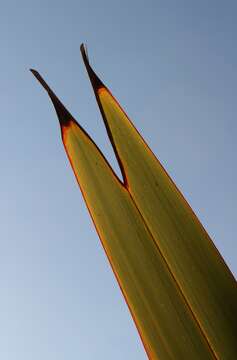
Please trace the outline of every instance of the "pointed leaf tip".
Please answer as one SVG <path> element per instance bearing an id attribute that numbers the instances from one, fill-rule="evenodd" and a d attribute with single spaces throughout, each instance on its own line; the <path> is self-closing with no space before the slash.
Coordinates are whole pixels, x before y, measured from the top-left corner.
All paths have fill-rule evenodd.
<path id="1" fill-rule="evenodd" d="M 50 97 L 55 109 L 61 126 L 68 126 L 69 122 L 71 121 L 75 121 L 72 116 L 62 103 L 51 89 L 49 86 L 39 73 L 39 72 L 33 69 L 29 69 L 47 92 L 49 96 Z"/>
<path id="2" fill-rule="evenodd" d="M 105 88 L 105 86 L 103 83 L 96 74 L 90 65 L 86 46 L 82 43 L 80 47 L 81 52 L 84 64 L 86 68 L 95 93 L 97 92 L 97 90 L 103 87 Z"/>
<path id="3" fill-rule="evenodd" d="M 39 72 L 34 69 L 30 69 L 30 70 L 35 77 L 37 79 L 47 92 L 53 94 L 55 97 L 55 95 L 48 85 L 39 73 Z"/>
<path id="4" fill-rule="evenodd" d="M 88 52 L 87 54 L 86 46 L 83 42 L 80 46 L 80 50 L 84 61 L 86 61 L 89 63 Z M 85 57 L 85 60 L 84 59 Z"/>

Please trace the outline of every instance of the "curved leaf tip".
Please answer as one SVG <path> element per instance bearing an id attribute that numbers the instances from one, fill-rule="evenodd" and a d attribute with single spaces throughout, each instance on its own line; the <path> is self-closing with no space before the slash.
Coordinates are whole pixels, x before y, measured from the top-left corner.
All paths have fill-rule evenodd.
<path id="1" fill-rule="evenodd" d="M 105 86 L 101 80 L 99 78 L 91 67 L 89 61 L 89 59 L 87 49 L 85 45 L 83 44 L 81 44 L 80 48 L 83 60 L 84 63 L 88 73 L 90 79 L 92 84 L 95 91 L 101 88 L 105 88 Z"/>
<path id="2" fill-rule="evenodd" d="M 69 125 L 70 121 L 75 121 L 73 117 L 70 113 L 65 107 L 52 90 L 46 82 L 39 73 L 39 72 L 33 69 L 29 69 L 32 73 L 40 83 L 47 92 L 53 104 L 59 119 L 60 125 L 64 127 Z"/>

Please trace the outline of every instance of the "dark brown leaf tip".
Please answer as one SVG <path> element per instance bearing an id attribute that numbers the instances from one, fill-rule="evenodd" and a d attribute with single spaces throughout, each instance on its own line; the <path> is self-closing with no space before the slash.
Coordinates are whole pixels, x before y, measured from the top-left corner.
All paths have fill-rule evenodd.
<path id="1" fill-rule="evenodd" d="M 32 73 L 40 83 L 47 92 L 49 96 L 50 97 L 55 109 L 61 126 L 68 126 L 70 122 L 71 121 L 75 121 L 72 116 L 62 103 L 48 85 L 42 77 L 36 70 L 32 69 L 29 70 L 32 72 Z"/>
<path id="2" fill-rule="evenodd" d="M 81 44 L 80 48 L 83 60 L 86 68 L 92 85 L 95 92 L 101 88 L 106 86 L 103 83 L 96 74 L 90 65 L 86 46 L 83 44 Z"/>

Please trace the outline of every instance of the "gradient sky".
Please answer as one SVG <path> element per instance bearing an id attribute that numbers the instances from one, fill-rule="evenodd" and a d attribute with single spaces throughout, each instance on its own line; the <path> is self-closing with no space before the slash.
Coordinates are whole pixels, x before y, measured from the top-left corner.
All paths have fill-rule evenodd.
<path id="1" fill-rule="evenodd" d="M 87 44 L 91 62 L 98 74 L 114 94 L 183 193 L 207 230 L 234 274 L 237 275 L 236 215 L 237 211 L 236 182 L 237 126 L 236 122 L 237 58 L 236 42 L 237 28 L 237 2 L 233 0 L 166 1 L 60 0 L 22 1 L 2 0 L 0 15 L 1 63 L 0 84 L 1 124 L 0 249 L 0 320 L 0 358 L 10 360 L 114 359 L 145 360 L 146 356 L 135 328 L 96 234 L 62 146 L 56 115 L 46 94 L 28 70 L 31 66 L 39 70 L 67 107 L 98 144 L 117 172 L 119 172 L 79 51 L 81 41 Z"/>

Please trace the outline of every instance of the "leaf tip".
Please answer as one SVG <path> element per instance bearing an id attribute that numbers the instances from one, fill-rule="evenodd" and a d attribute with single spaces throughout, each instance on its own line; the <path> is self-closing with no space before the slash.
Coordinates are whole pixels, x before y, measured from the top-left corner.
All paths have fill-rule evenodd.
<path id="1" fill-rule="evenodd" d="M 96 74 L 90 65 L 89 60 L 87 48 L 83 42 L 80 46 L 80 49 L 83 61 L 86 68 L 91 82 L 94 90 L 96 92 L 101 88 L 105 88 L 105 86 Z"/>
<path id="2" fill-rule="evenodd" d="M 48 85 L 42 77 L 37 70 L 31 68 L 30 70 L 31 72 L 43 87 L 48 93 L 50 93 L 54 95 L 54 94 Z"/>
<path id="3" fill-rule="evenodd" d="M 54 93 L 46 82 L 39 73 L 39 72 L 34 69 L 30 69 L 30 70 L 32 73 L 40 83 L 47 92 L 49 96 L 50 97 L 55 109 L 61 126 L 68 126 L 70 122 L 74 120 L 72 116 L 69 112 L 65 107 Z"/>

